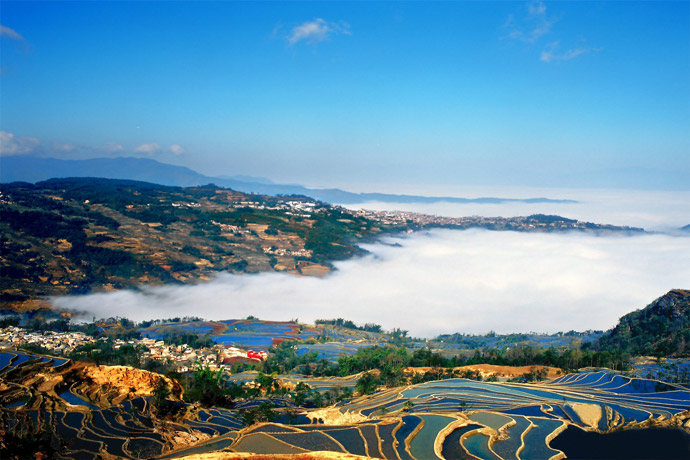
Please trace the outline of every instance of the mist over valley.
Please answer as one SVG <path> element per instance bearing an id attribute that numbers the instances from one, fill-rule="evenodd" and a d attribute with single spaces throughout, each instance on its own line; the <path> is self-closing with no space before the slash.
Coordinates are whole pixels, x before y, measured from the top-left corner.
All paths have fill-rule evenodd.
<path id="1" fill-rule="evenodd" d="M 336 270 L 324 278 L 302 277 L 279 273 L 219 275 L 210 281 L 192 286 L 142 287 L 138 290 L 54 298 L 51 302 L 58 307 L 87 312 L 85 318 L 117 315 L 139 320 L 192 314 L 209 319 L 230 319 L 252 315 L 263 319 L 312 321 L 319 318 L 345 317 L 359 323 L 375 322 L 387 329 L 401 327 L 416 336 L 430 337 L 443 333 L 485 333 L 493 330 L 500 333 L 528 331 L 549 332 L 610 328 L 620 316 L 646 303 L 660 293 L 685 284 L 690 277 L 690 246 L 687 238 L 664 235 L 600 236 L 579 233 L 541 234 L 476 230 L 431 230 L 401 238 L 385 238 L 383 244 L 364 245 L 372 254 L 336 263 Z"/>

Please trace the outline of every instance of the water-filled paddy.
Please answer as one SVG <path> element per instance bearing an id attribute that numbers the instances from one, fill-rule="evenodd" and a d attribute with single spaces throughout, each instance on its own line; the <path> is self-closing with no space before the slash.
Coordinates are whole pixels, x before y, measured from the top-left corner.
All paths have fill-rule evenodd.
<path id="1" fill-rule="evenodd" d="M 109 454 L 124 458 L 128 457 L 127 453 L 123 450 L 126 439 L 125 438 L 121 438 L 106 436 L 100 434 L 89 428 L 85 428 L 84 432 L 88 433 L 88 440 L 98 442 L 102 444 Z"/>
<path id="2" fill-rule="evenodd" d="M 636 429 L 617 431 L 611 433 L 603 434 L 588 432 L 571 425 L 551 442 L 551 447 L 563 451 L 568 458 L 580 458 L 613 460 L 642 459 L 672 459 L 676 460 L 687 458 L 690 450 L 690 434 L 681 429 L 665 428 L 651 428 L 642 430 Z"/>
<path id="3" fill-rule="evenodd" d="M 270 423 L 250 428 L 246 431 L 246 434 L 253 433 L 266 433 L 270 434 L 279 433 L 292 433 L 301 432 L 296 428 L 275 424 Z"/>
<path id="4" fill-rule="evenodd" d="M 78 433 L 81 428 L 81 423 L 77 424 L 73 426 L 67 424 L 65 420 L 65 413 L 60 412 L 56 412 L 55 415 L 57 416 L 55 425 L 58 434 L 61 438 L 66 440 L 75 437 Z"/>
<path id="5" fill-rule="evenodd" d="M 460 440 L 465 434 L 480 428 L 482 425 L 470 424 L 465 426 L 454 429 L 444 440 L 441 453 L 444 458 L 448 460 L 451 459 L 461 459 L 476 460 L 475 458 L 467 454 L 461 445 Z"/>
<path id="6" fill-rule="evenodd" d="M 278 440 L 266 434 L 259 433 L 241 437 L 238 443 L 233 446 L 233 449 L 238 452 L 251 452 L 259 454 L 293 454 L 305 452 L 305 450 L 294 447 Z"/>
<path id="7" fill-rule="evenodd" d="M 366 447 L 363 439 L 359 431 L 355 428 L 348 428 L 344 429 L 339 429 L 327 430 L 328 435 L 347 448 L 348 452 L 357 455 L 366 456 Z"/>
<path id="8" fill-rule="evenodd" d="M 530 425 L 529 419 L 519 416 L 511 417 L 516 423 L 508 428 L 507 435 L 508 433 L 508 439 L 497 441 L 492 447 L 493 451 L 497 453 L 501 457 L 507 460 L 517 458 L 517 454 L 522 444 L 522 440 L 521 436 Z"/>
<path id="9" fill-rule="evenodd" d="M 381 449 L 383 454 L 386 459 L 396 459 L 397 455 L 394 446 L 394 442 L 393 431 L 398 427 L 399 423 L 390 423 L 388 424 L 380 424 L 378 427 Z"/>
<path id="10" fill-rule="evenodd" d="M 478 433 L 474 433 L 463 439 L 461 442 L 464 447 L 471 455 L 484 460 L 500 460 L 502 459 L 494 454 L 489 447 L 489 436 Z"/>
<path id="11" fill-rule="evenodd" d="M 65 391 L 57 395 L 68 403 L 72 405 L 79 406 L 84 406 L 89 408 L 93 410 L 99 410 L 98 407 L 85 401 L 85 400 L 69 391 Z"/>
<path id="12" fill-rule="evenodd" d="M 509 417 L 502 415 L 494 413 L 486 412 L 478 412 L 473 414 L 469 418 L 471 420 L 486 426 L 493 428 L 494 430 L 498 430 L 505 425 L 514 420 Z"/>
<path id="13" fill-rule="evenodd" d="M 366 425 L 360 426 L 358 428 L 366 442 L 368 450 L 368 456 L 376 458 L 383 458 L 383 455 L 380 451 L 378 445 L 378 431 L 376 426 L 372 425 Z"/>
<path id="14" fill-rule="evenodd" d="M 26 401 L 24 399 L 5 405 L 4 407 L 7 409 L 16 409 L 21 407 L 25 405 Z"/>
<path id="15" fill-rule="evenodd" d="M 402 425 L 394 434 L 395 439 L 398 443 L 397 448 L 397 453 L 401 460 L 409 460 L 411 458 L 406 450 L 406 440 L 422 421 L 418 416 L 407 415 L 402 417 Z"/>
<path id="16" fill-rule="evenodd" d="M 310 451 L 324 451 L 343 452 L 343 449 L 332 439 L 326 433 L 316 432 L 304 432 L 300 433 L 282 433 L 272 434 L 271 436 L 281 441 L 286 442 L 294 446 Z"/>
<path id="17" fill-rule="evenodd" d="M 53 364 L 52 362 L 52 367 L 58 367 L 63 365 L 69 361 L 68 359 L 54 358 L 52 358 Z"/>
<path id="18" fill-rule="evenodd" d="M 11 361 L 16 355 L 13 353 L 6 353 L 2 352 L 1 354 L 0 352 L 0 371 L 4 368 L 9 365 Z"/>
<path id="19" fill-rule="evenodd" d="M 124 447 L 132 456 L 141 458 L 159 456 L 162 450 L 163 445 L 148 438 L 129 438 Z"/>
<path id="20" fill-rule="evenodd" d="M 559 421 L 546 419 L 532 418 L 531 420 L 534 425 L 527 433 L 524 440 L 525 446 L 524 450 L 520 454 L 521 458 L 530 459 L 549 458 L 558 453 L 546 445 L 546 438 L 563 425 L 563 422 Z"/>
<path id="21" fill-rule="evenodd" d="M 223 321 L 200 321 L 163 323 L 140 330 L 143 335 L 157 340 L 162 339 L 168 334 L 175 333 L 192 333 L 202 335 L 207 335 L 218 344 L 248 348 L 253 348 L 266 350 L 279 341 L 293 339 L 305 339 L 316 337 L 321 331 L 317 329 L 304 328 L 292 322 L 276 322 L 256 320 L 227 320 Z"/>
<path id="22" fill-rule="evenodd" d="M 418 415 L 423 420 L 424 424 L 422 428 L 410 442 L 410 451 L 413 457 L 420 459 L 429 459 L 436 458 L 434 451 L 434 442 L 438 433 L 448 425 L 456 420 L 455 418 L 437 415 L 426 415 Z"/>

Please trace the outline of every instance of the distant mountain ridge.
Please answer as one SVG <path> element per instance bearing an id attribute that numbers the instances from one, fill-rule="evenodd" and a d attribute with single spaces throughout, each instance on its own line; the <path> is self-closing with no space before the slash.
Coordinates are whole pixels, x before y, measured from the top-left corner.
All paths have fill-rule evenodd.
<path id="1" fill-rule="evenodd" d="M 524 199 L 493 197 L 467 198 L 451 197 L 435 197 L 379 193 L 354 193 L 339 189 L 313 189 L 298 185 L 276 184 L 267 179 L 239 175 L 214 177 L 204 175 L 185 167 L 162 163 L 152 159 L 128 157 L 108 158 L 98 158 L 83 160 L 68 160 L 17 155 L 13 156 L 0 157 L 0 182 L 6 183 L 19 181 L 33 183 L 54 178 L 77 177 L 101 177 L 111 179 L 124 179 L 155 183 L 163 185 L 185 187 L 212 184 L 243 192 L 272 195 L 300 195 L 307 196 L 330 203 L 349 204 L 371 201 L 380 201 L 398 203 L 430 203 L 439 202 L 462 203 L 501 203 L 508 202 L 573 204 L 575 200 L 562 200 L 539 197 Z"/>

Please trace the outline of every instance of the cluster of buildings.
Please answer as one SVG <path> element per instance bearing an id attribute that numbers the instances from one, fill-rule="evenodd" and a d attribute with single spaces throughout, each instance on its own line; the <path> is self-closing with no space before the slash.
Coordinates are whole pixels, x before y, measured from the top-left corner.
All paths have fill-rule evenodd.
<path id="1" fill-rule="evenodd" d="M 325 208 L 317 202 L 307 201 L 288 200 L 288 201 L 279 200 L 273 204 L 269 204 L 253 201 L 238 201 L 233 203 L 231 207 L 236 209 L 241 208 L 248 208 L 262 210 L 272 210 L 285 211 L 285 214 L 300 217 L 309 218 L 314 213 L 322 212 Z"/>
<path id="2" fill-rule="evenodd" d="M 311 250 L 303 249 L 297 249 L 297 250 L 281 248 L 266 247 L 262 249 L 264 253 L 273 255 L 284 256 L 303 257 L 308 258 L 312 257 L 313 253 Z"/>
<path id="3" fill-rule="evenodd" d="M 314 213 L 322 212 L 326 207 L 321 203 L 313 201 L 287 200 L 276 200 L 269 203 L 262 201 L 255 201 L 244 199 L 238 199 L 238 197 L 227 194 L 226 199 L 231 201 L 229 208 L 236 209 L 249 208 L 259 210 L 270 210 L 285 211 L 286 214 L 308 218 Z M 202 204 L 195 202 L 172 202 L 171 206 L 177 208 L 201 208 Z M 126 206 L 131 209 L 135 205 Z M 0 193 L 0 200 L 4 199 Z"/>
<path id="4" fill-rule="evenodd" d="M 592 229 L 593 224 L 555 216 L 551 218 L 542 220 L 537 217 L 487 217 L 479 216 L 457 217 L 448 217 L 401 211 L 378 211 L 361 209 L 357 210 L 348 210 L 343 207 L 342 211 L 356 216 L 365 218 L 389 225 L 402 225 L 411 224 L 421 226 L 448 226 L 465 228 L 474 227 L 497 229 L 529 231 L 574 230 Z M 596 225 L 597 228 L 605 229 L 614 227 L 608 226 Z"/>
<path id="5" fill-rule="evenodd" d="M 267 359 L 267 352 L 263 351 L 243 350 L 236 347 L 226 347 L 222 345 L 216 345 L 210 348 L 194 349 L 185 344 L 179 345 L 170 345 L 161 340 L 157 340 L 150 338 L 144 338 L 128 341 L 116 340 L 115 349 L 125 344 L 136 345 L 143 345 L 149 350 L 143 354 L 145 358 L 175 363 L 178 371 L 182 373 L 190 371 L 193 366 L 197 362 L 214 370 L 219 368 L 223 365 L 232 364 L 238 361 L 253 361 L 260 362 Z"/>
<path id="6" fill-rule="evenodd" d="M 219 227 L 223 232 L 240 233 L 249 233 L 248 229 L 244 228 L 234 225 L 220 223 L 214 220 L 211 220 L 211 223 Z"/>
<path id="7" fill-rule="evenodd" d="M 351 214 L 358 217 L 362 217 L 367 219 L 376 221 L 383 224 L 390 225 L 403 225 L 409 222 L 417 223 L 420 218 L 425 215 L 416 213 L 400 211 L 378 211 L 362 209 L 358 210 L 350 210 L 346 208 L 342 208 L 341 211 Z M 429 217 L 437 217 L 435 216 L 426 216 Z"/>
<path id="8" fill-rule="evenodd" d="M 46 331 L 36 332 L 28 331 L 19 327 L 11 326 L 6 328 L 0 329 L 0 346 L 9 347 L 15 347 L 26 344 L 38 345 L 58 354 L 65 354 L 73 351 L 80 346 L 96 342 L 96 339 L 81 332 L 60 332 Z"/>
<path id="9" fill-rule="evenodd" d="M 379 211 L 362 209 L 358 210 L 350 210 L 344 209 L 344 211 L 356 216 L 365 218 L 389 225 L 397 225 L 414 224 L 422 226 L 431 225 L 466 226 L 471 225 L 478 226 L 493 225 L 509 221 L 513 221 L 519 218 L 487 217 L 478 216 L 462 217 L 448 217 L 432 215 L 403 211 Z"/>
<path id="10" fill-rule="evenodd" d="M 236 347 L 226 347 L 219 345 L 209 348 L 194 349 L 185 344 L 179 345 L 170 345 L 161 340 L 157 340 L 150 338 L 127 340 L 115 339 L 114 348 L 118 349 L 125 345 L 144 346 L 148 350 L 143 353 L 144 358 L 175 363 L 179 372 L 188 372 L 196 362 L 214 369 L 218 368 L 224 364 L 231 364 L 238 361 L 254 361 L 258 362 L 266 360 L 267 352 L 263 351 L 243 350 Z M 62 332 L 46 331 L 36 332 L 28 331 L 20 327 L 11 326 L 0 330 L 0 347 L 17 347 L 27 344 L 35 344 L 57 355 L 66 355 L 83 345 L 95 343 L 106 338 L 96 339 L 81 332 Z"/>
<path id="11" fill-rule="evenodd" d="M 12 202 L 7 195 L 4 195 L 1 191 L 0 194 L 0 204 L 13 204 Z"/>
<path id="12" fill-rule="evenodd" d="M 201 207 L 201 204 L 194 202 L 173 202 L 172 205 L 174 207 L 182 207 L 197 208 Z"/>
<path id="13" fill-rule="evenodd" d="M 115 341 L 114 348 L 118 349 L 124 345 L 143 346 L 149 350 L 143 353 L 144 358 L 175 363 L 179 366 L 178 370 L 183 369 L 188 371 L 189 365 L 198 361 L 204 365 L 216 365 L 218 360 L 218 351 L 215 347 L 211 348 L 193 349 L 185 344 L 179 345 L 170 345 L 161 340 L 157 340 L 149 338 L 144 338 L 125 341 L 118 339 Z"/>

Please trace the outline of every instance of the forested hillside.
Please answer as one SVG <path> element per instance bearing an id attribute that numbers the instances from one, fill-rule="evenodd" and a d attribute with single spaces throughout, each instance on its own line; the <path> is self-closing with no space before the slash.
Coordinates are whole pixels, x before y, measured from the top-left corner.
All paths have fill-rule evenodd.
<path id="1" fill-rule="evenodd" d="M 603 350 L 615 350 L 637 356 L 642 355 L 669 356 L 673 355 L 686 356 L 690 354 L 690 290 L 677 289 L 671 291 L 659 298 L 643 309 L 632 312 L 622 317 L 617 326 L 600 337 L 597 346 Z"/>
<path id="2" fill-rule="evenodd" d="M 84 293 L 96 290 L 109 290 L 145 284 L 182 283 L 208 279 L 216 271 L 242 272 L 285 271 L 297 274 L 322 275 L 328 273 L 332 261 L 362 253 L 357 241 L 393 227 L 341 212 L 339 208 L 304 197 L 273 197 L 246 194 L 212 185 L 186 188 L 162 186 L 143 182 L 86 178 L 54 179 L 36 184 L 16 183 L 0 185 L 0 308 L 35 308 L 26 302 L 50 295 Z"/>

